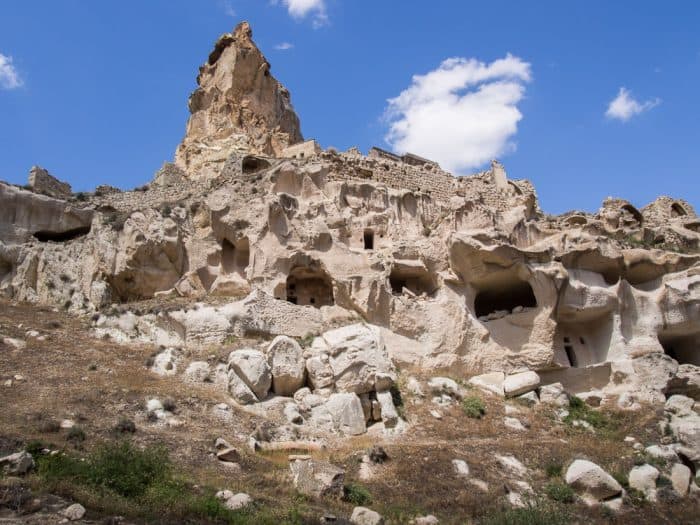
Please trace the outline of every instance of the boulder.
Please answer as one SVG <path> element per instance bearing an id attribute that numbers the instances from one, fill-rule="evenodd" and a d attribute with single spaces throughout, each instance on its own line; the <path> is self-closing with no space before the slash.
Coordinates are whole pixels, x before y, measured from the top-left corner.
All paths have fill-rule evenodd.
<path id="1" fill-rule="evenodd" d="M 673 377 L 669 380 L 665 390 L 666 395 L 681 394 L 700 402 L 700 366 L 686 363 L 678 366 L 678 369 Z"/>
<path id="2" fill-rule="evenodd" d="M 228 372 L 228 389 L 231 396 L 239 403 L 244 404 L 252 404 L 258 401 L 257 397 L 244 381 L 244 380 L 237 375 L 235 371 L 232 370 Z"/>
<path id="3" fill-rule="evenodd" d="M 579 493 L 583 494 L 585 498 L 599 501 L 612 498 L 622 492 L 622 488 L 618 482 L 609 474 L 600 467 L 594 463 L 586 460 L 575 460 L 566 471 L 565 478 L 566 483 Z"/>
<path id="4" fill-rule="evenodd" d="M 9 475 L 23 475 L 27 473 L 35 467 L 35 463 L 31 454 L 25 451 L 20 451 L 0 458 L 0 472 Z"/>
<path id="5" fill-rule="evenodd" d="M 318 390 L 332 387 L 334 383 L 334 374 L 330 364 L 329 359 L 327 354 L 321 354 L 321 355 L 309 357 L 306 362 L 306 370 L 308 374 L 309 382 L 314 390 Z"/>
<path id="6" fill-rule="evenodd" d="M 246 493 L 238 493 L 234 494 L 231 490 L 223 490 L 216 493 L 215 497 L 223 503 L 225 507 L 231 510 L 238 510 L 247 506 L 253 503 L 253 499 Z"/>
<path id="7" fill-rule="evenodd" d="M 667 400 L 664 407 L 664 410 L 673 414 L 682 415 L 692 414 L 693 410 L 693 407 L 695 403 L 694 399 L 681 395 L 672 395 Z"/>
<path id="8" fill-rule="evenodd" d="M 267 351 L 268 364 L 270 368 L 272 376 L 272 389 L 276 394 L 284 396 L 291 396 L 299 389 L 303 387 L 305 379 L 305 361 L 303 355 L 303 350 L 296 340 L 286 336 L 277 336 L 271 343 Z"/>
<path id="9" fill-rule="evenodd" d="M 263 399 L 268 395 L 272 382 L 272 377 L 269 365 L 263 353 L 253 349 L 242 349 L 231 352 L 228 359 L 229 369 L 235 372 L 255 395 L 259 401 Z"/>
<path id="10" fill-rule="evenodd" d="M 439 519 L 433 515 L 425 515 L 427 516 L 422 516 L 414 518 L 410 523 L 412 525 L 439 525 Z"/>
<path id="11" fill-rule="evenodd" d="M 496 454 L 495 458 L 497 462 L 502 469 L 508 473 L 517 477 L 523 477 L 527 475 L 528 469 L 518 459 L 511 455 L 500 455 Z"/>
<path id="12" fill-rule="evenodd" d="M 540 401 L 536 391 L 533 390 L 524 394 L 520 395 L 516 398 L 518 402 L 529 407 L 535 406 L 540 403 Z"/>
<path id="13" fill-rule="evenodd" d="M 343 496 L 344 480 L 345 473 L 344 470 L 327 462 L 314 460 L 307 456 L 290 456 L 290 469 L 292 473 L 293 484 L 297 491 L 304 495 L 317 498 L 326 497 L 339 498 Z"/>
<path id="14" fill-rule="evenodd" d="M 539 398 L 542 403 L 550 404 L 561 407 L 569 406 L 569 397 L 561 383 L 554 383 L 547 385 L 541 386 L 539 390 Z"/>
<path id="15" fill-rule="evenodd" d="M 507 397 L 513 397 L 521 395 L 536 389 L 540 384 L 540 377 L 535 371 L 527 371 L 526 372 L 518 373 L 506 376 L 504 383 L 504 392 Z"/>
<path id="16" fill-rule="evenodd" d="M 185 380 L 189 382 L 198 383 L 207 382 L 211 380 L 211 367 L 206 361 L 194 361 L 189 364 L 184 373 Z"/>
<path id="17" fill-rule="evenodd" d="M 296 424 L 303 424 L 303 418 L 300 412 L 297 404 L 291 402 L 286 404 L 285 405 L 283 411 L 285 418 L 289 423 Z"/>
<path id="18" fill-rule="evenodd" d="M 182 359 L 182 352 L 178 349 L 170 347 L 164 350 L 156 355 L 153 360 L 153 364 L 151 368 L 152 371 L 159 375 L 166 376 L 171 376 L 176 374 L 178 366 Z"/>
<path id="19" fill-rule="evenodd" d="M 682 497 L 685 497 L 689 491 L 692 479 L 692 472 L 689 467 L 681 463 L 675 463 L 671 469 L 671 473 L 670 477 L 672 486 L 675 492 Z"/>
<path id="20" fill-rule="evenodd" d="M 468 383 L 481 389 L 501 396 L 504 396 L 504 388 L 505 374 L 502 372 L 493 372 L 475 376 L 469 379 Z"/>
<path id="21" fill-rule="evenodd" d="M 384 520 L 380 514 L 367 508 L 358 506 L 353 509 L 350 520 L 353 525 L 384 525 Z"/>
<path id="22" fill-rule="evenodd" d="M 381 408 L 381 420 L 383 421 L 386 428 L 392 428 L 396 426 L 399 420 L 399 416 L 393 401 L 392 394 L 388 390 L 383 392 L 377 392 L 377 401 Z"/>
<path id="23" fill-rule="evenodd" d="M 235 448 L 228 445 L 224 446 L 217 450 L 216 455 L 218 460 L 224 462 L 232 463 L 236 463 L 240 462 L 241 458 L 239 451 Z"/>
<path id="24" fill-rule="evenodd" d="M 641 491 L 649 501 L 656 501 L 656 482 L 660 474 L 657 468 L 645 463 L 644 465 L 633 467 L 628 476 L 629 486 L 634 489 Z"/>
<path id="25" fill-rule="evenodd" d="M 378 328 L 370 325 L 358 323 L 326 332 L 314 341 L 312 349 L 316 357 L 321 357 L 321 363 L 325 364 L 322 355 L 328 356 L 328 365 L 332 373 L 336 390 L 340 392 L 351 392 L 359 394 L 384 389 L 396 379 L 396 373 Z M 315 388 L 319 388 L 314 377 L 311 381 Z M 328 369 L 324 365 L 322 369 L 326 374 Z"/>
<path id="26" fill-rule="evenodd" d="M 347 435 L 358 435 L 366 432 L 366 426 L 364 413 L 360 399 L 356 394 L 350 393 L 337 393 L 331 395 L 324 405 L 325 409 L 330 413 L 335 429 Z"/>
<path id="27" fill-rule="evenodd" d="M 462 477 L 466 478 L 469 477 L 470 471 L 468 464 L 464 460 L 458 459 L 453 459 L 452 462 L 453 469 L 455 473 L 458 477 Z"/>
<path id="28" fill-rule="evenodd" d="M 667 461 L 678 461 L 678 456 L 674 448 L 668 445 L 650 445 L 652 446 L 646 447 L 645 451 L 649 456 Z"/>
<path id="29" fill-rule="evenodd" d="M 64 517 L 70 521 L 76 521 L 82 519 L 86 513 L 86 509 L 79 503 L 74 503 L 59 513 Z"/>
<path id="30" fill-rule="evenodd" d="M 450 378 L 442 377 L 433 377 L 428 382 L 428 387 L 431 393 L 435 395 L 447 395 L 455 399 L 461 399 L 463 396 L 463 391 L 457 382 Z"/>

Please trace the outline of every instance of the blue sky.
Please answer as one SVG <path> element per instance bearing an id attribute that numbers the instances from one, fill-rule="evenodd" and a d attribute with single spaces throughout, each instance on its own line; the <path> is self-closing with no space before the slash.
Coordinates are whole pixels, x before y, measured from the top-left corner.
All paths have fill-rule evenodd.
<path id="1" fill-rule="evenodd" d="M 483 160 L 498 156 L 512 178 L 528 178 L 535 184 L 544 210 L 556 214 L 572 209 L 597 210 L 606 195 L 620 196 L 641 207 L 662 193 L 685 199 L 700 209 L 700 3 L 635 1 L 457 1 L 281 0 L 103 0 L 9 0 L 0 7 L 0 179 L 24 184 L 29 168 L 37 163 L 73 185 L 75 190 L 89 190 L 104 182 L 126 189 L 148 182 L 164 160 L 171 160 L 186 127 L 188 94 L 194 89 L 198 66 L 205 60 L 216 38 L 243 19 L 250 20 L 256 42 L 271 62 L 273 74 L 289 88 L 306 137 L 343 150 L 357 144 L 365 153 L 372 145 L 412 151 L 432 157 L 459 172 L 476 171 Z"/>

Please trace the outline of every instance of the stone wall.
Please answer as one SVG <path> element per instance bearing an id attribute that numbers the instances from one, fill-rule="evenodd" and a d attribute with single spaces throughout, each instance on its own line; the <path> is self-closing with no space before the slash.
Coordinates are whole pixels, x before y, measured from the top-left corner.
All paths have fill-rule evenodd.
<path id="1" fill-rule="evenodd" d="M 28 184 L 32 191 L 56 198 L 65 198 L 70 197 L 72 193 L 72 189 L 70 185 L 55 178 L 45 169 L 38 166 L 33 166 L 30 171 Z"/>

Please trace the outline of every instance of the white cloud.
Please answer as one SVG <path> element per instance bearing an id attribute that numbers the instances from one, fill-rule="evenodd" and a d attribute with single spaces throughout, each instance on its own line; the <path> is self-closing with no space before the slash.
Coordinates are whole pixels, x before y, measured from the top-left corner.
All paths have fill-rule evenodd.
<path id="1" fill-rule="evenodd" d="M 326 9 L 325 0 L 281 0 L 282 4 L 286 6 L 289 14 L 294 18 L 298 19 L 302 19 L 311 14 L 313 15 L 313 24 L 315 28 L 320 27 L 328 23 L 328 19 Z"/>
<path id="2" fill-rule="evenodd" d="M 442 167 L 456 174 L 463 174 L 502 154 L 515 150 L 515 144 L 512 140 L 522 115 L 516 106 L 524 96 L 525 84 L 531 80 L 530 64 L 508 53 L 506 57 L 486 64 L 475 59 L 451 58 L 442 62 L 438 68 L 424 75 L 415 75 L 410 86 L 398 96 L 389 100 L 386 112 L 390 127 L 385 139 L 398 153 L 411 152 L 439 162 Z"/>
<path id="3" fill-rule="evenodd" d="M 0 88 L 7 89 L 15 89 L 20 87 L 23 85 L 23 81 L 14 66 L 12 57 L 4 55 L 0 52 Z"/>
<path id="4" fill-rule="evenodd" d="M 661 99 L 657 98 L 648 100 L 641 103 L 632 97 L 630 91 L 624 87 L 620 87 L 618 94 L 609 104 L 605 116 L 611 119 L 617 119 L 621 121 L 626 122 L 634 116 L 638 115 L 653 108 L 661 103 Z"/>
<path id="5" fill-rule="evenodd" d="M 282 51 L 291 49 L 295 46 L 291 43 L 287 42 L 283 42 L 274 46 L 275 50 L 280 50 Z"/>

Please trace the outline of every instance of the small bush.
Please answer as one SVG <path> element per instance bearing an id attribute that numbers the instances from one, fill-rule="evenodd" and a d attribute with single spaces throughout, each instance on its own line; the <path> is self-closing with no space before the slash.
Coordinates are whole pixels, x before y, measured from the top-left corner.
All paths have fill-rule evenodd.
<path id="1" fill-rule="evenodd" d="M 67 441 L 76 444 L 81 443 L 86 440 L 86 435 L 84 431 L 81 427 L 77 426 L 72 426 L 68 431 L 66 437 Z"/>
<path id="2" fill-rule="evenodd" d="M 545 492 L 550 499 L 562 503 L 571 503 L 575 501 L 576 495 L 573 489 L 564 483 L 558 482 L 550 482 L 545 487 Z"/>
<path id="3" fill-rule="evenodd" d="M 359 484 L 352 483 L 344 486 L 344 499 L 349 502 L 355 505 L 360 506 L 371 504 L 372 500 L 371 495 L 367 488 Z"/>
<path id="4" fill-rule="evenodd" d="M 305 348 L 310 347 L 314 340 L 316 336 L 315 335 L 311 333 L 307 333 L 305 336 L 299 339 L 299 343 L 302 348 Z"/>
<path id="5" fill-rule="evenodd" d="M 479 397 L 473 396 L 469 396 L 464 398 L 461 404 L 462 409 L 465 414 L 469 417 L 478 419 L 484 416 L 486 412 L 486 408 L 483 402 Z"/>
<path id="6" fill-rule="evenodd" d="M 561 476 L 563 471 L 563 467 L 562 463 L 557 461 L 558 462 L 550 462 L 545 465 L 545 470 L 547 477 L 552 478 Z"/>
<path id="7" fill-rule="evenodd" d="M 125 434 L 127 433 L 132 434 L 136 432 L 136 427 L 135 423 L 131 420 L 126 418 L 121 418 L 115 427 L 115 432 L 121 434 Z"/>
<path id="8" fill-rule="evenodd" d="M 624 488 L 628 488 L 629 487 L 629 483 L 627 474 L 623 472 L 619 471 L 615 471 L 611 473 L 612 477 Z"/>
<path id="9" fill-rule="evenodd" d="M 163 402 L 163 406 L 164 410 L 173 413 L 175 413 L 177 409 L 177 405 L 174 399 L 170 398 L 166 398 Z"/>
<path id="10" fill-rule="evenodd" d="M 604 413 L 594 410 L 581 399 L 573 395 L 570 400 L 569 413 L 564 419 L 564 423 L 572 426 L 574 421 L 579 420 L 585 421 L 597 430 L 612 430 L 616 427 L 611 420 Z"/>
<path id="11" fill-rule="evenodd" d="M 40 422 L 38 426 L 38 431 L 41 433 L 58 433 L 61 428 L 59 423 L 55 420 L 51 419 L 47 419 Z"/>
<path id="12" fill-rule="evenodd" d="M 41 454 L 44 448 L 46 448 L 44 444 L 39 440 L 32 440 L 25 446 L 25 450 L 33 456 L 37 456 Z"/>

